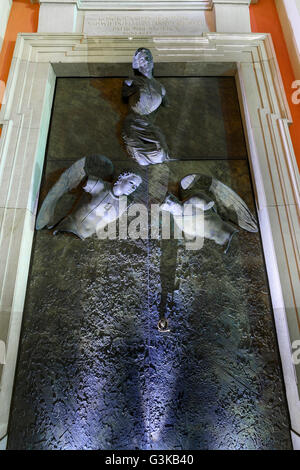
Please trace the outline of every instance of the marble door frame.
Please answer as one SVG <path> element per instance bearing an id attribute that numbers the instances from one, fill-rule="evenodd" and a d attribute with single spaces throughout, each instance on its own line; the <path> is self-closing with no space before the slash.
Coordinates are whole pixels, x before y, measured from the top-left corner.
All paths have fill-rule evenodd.
<path id="1" fill-rule="evenodd" d="M 99 64 L 130 63 L 134 50 L 142 45 L 151 48 L 156 63 L 165 62 L 182 62 L 187 73 L 211 76 L 231 75 L 236 77 L 246 136 L 256 204 L 260 225 L 265 258 L 291 420 L 291 430 L 295 449 L 300 446 L 300 403 L 297 379 L 300 375 L 292 360 L 292 343 L 300 337 L 299 307 L 300 303 L 299 274 L 299 175 L 289 131 L 291 117 L 270 35 L 253 33 L 237 34 L 205 33 L 201 36 L 175 37 L 88 37 L 78 33 L 58 34 L 19 34 L 0 116 L 1 132 L 0 147 L 0 339 L 6 343 L 6 363 L 0 367 L 0 440 L 6 436 L 22 318 L 34 231 L 35 217 L 56 79 L 60 76 L 97 76 Z"/>

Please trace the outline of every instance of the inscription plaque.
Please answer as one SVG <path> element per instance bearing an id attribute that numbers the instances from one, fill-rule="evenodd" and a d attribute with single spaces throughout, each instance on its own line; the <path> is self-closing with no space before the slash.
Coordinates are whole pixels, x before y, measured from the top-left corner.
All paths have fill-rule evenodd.
<path id="1" fill-rule="evenodd" d="M 210 30 L 207 24 L 207 18 L 210 13 L 201 11 L 199 12 L 177 12 L 176 14 L 168 12 L 159 12 L 159 14 L 152 12 L 147 13 L 133 12 L 121 14 L 122 12 L 106 14 L 107 13 L 100 14 L 90 13 L 86 14 L 84 22 L 84 33 L 90 35 L 122 35 L 126 36 L 137 35 L 193 35 L 197 35 Z"/>

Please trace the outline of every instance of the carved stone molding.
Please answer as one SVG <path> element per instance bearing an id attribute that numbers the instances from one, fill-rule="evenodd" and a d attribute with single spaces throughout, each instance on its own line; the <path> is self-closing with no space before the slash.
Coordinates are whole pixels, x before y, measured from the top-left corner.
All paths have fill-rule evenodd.
<path id="1" fill-rule="evenodd" d="M 74 32 L 100 35 L 105 34 L 134 36 L 139 35 L 169 34 L 174 35 L 198 35 L 208 31 L 227 32 L 251 32 L 249 6 L 251 0 L 200 0 L 174 1 L 166 0 L 154 1 L 150 0 L 146 1 L 128 0 L 123 2 L 99 0 L 39 0 L 41 5 L 39 16 L 39 23 L 38 32 L 47 33 L 61 33 Z"/>
<path id="2" fill-rule="evenodd" d="M 121 2 L 114 0 L 33 0 L 37 1 L 41 4 L 75 4 L 79 10 L 116 10 L 120 11 L 129 10 L 199 10 L 197 9 L 204 10 L 212 8 L 212 0 L 147 0 L 125 0 Z"/>
<path id="3" fill-rule="evenodd" d="M 213 9 L 214 9 L 215 16 L 216 32 L 251 32 L 249 5 L 254 2 L 250 0 L 212 0 Z"/>
<path id="4" fill-rule="evenodd" d="M 292 359 L 292 342 L 300 338 L 299 308 L 300 304 L 299 277 L 300 267 L 299 246 L 300 240 L 299 231 L 299 175 L 288 128 L 291 118 L 271 39 L 268 34 L 229 34 L 207 33 L 202 36 L 142 37 L 132 39 L 117 37 L 87 37 L 82 34 L 20 34 L 17 41 L 3 105 L 1 110 L 0 121 L 3 128 L 0 143 L 0 254 L 2 268 L 0 274 L 0 339 L 6 343 L 6 364 L 0 367 L 1 380 L 0 393 L 0 439 L 6 435 L 22 317 L 31 252 L 36 210 L 43 165 L 56 77 L 61 76 L 99 76 L 99 67 L 117 63 L 130 64 L 133 52 L 142 45 L 152 50 L 156 64 L 178 62 L 183 63 L 183 74 L 206 75 L 235 75 L 238 88 L 248 147 L 250 164 L 277 333 L 293 433 L 293 439 L 300 434 L 299 366 L 294 365 Z"/>

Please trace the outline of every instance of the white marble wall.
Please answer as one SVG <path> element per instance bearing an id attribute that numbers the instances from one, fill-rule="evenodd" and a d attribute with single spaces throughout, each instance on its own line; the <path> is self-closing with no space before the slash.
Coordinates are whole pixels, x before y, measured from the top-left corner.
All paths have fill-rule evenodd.
<path id="1" fill-rule="evenodd" d="M 7 440 L 7 436 L 6 436 L 2 439 L 0 439 L 0 451 L 2 450 L 6 450 Z"/>
<path id="2" fill-rule="evenodd" d="M 118 12 L 111 11 L 107 12 L 98 12 L 86 13 L 84 17 L 83 28 L 84 33 L 90 35 L 122 35 L 129 37 L 132 35 L 160 35 L 163 33 L 167 35 L 195 35 L 214 30 L 214 24 L 212 14 L 211 17 L 211 23 L 207 25 L 207 19 L 204 11 L 198 11 L 194 12 L 190 11 L 174 12 L 162 11 L 158 13 L 150 11 L 146 12 L 133 11 L 128 14 L 128 12 Z"/>
<path id="3" fill-rule="evenodd" d="M 247 33 L 251 31 L 250 22 L 249 7 L 251 0 L 203 0 L 196 1 L 188 0 L 175 2 L 168 0 L 146 0 L 142 1 L 132 0 L 121 2 L 98 0 L 40 0 L 40 12 L 38 32 L 71 33 L 71 32 L 84 33 L 88 35 L 122 35 L 127 37 L 139 35 L 149 36 L 158 35 L 192 35 L 207 32 L 238 32 Z M 251 1 L 256 4 L 257 0 Z"/>
<path id="4" fill-rule="evenodd" d="M 12 2 L 12 0 L 1 0 L 0 3 L 0 50 L 1 50 L 4 37 L 11 8 Z"/>

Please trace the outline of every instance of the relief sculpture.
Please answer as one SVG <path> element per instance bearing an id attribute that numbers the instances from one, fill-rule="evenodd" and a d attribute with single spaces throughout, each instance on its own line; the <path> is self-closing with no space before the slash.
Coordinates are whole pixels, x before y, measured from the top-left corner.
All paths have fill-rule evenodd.
<path id="1" fill-rule="evenodd" d="M 166 211 L 172 214 L 174 224 L 185 237 L 197 237 L 214 241 L 218 245 L 224 246 L 224 253 L 228 252 L 232 238 L 241 228 L 249 232 L 258 232 L 257 222 L 247 205 L 237 193 L 217 179 L 203 174 L 190 174 L 181 179 L 178 194 L 173 194 L 172 190 L 168 191 L 168 183 L 171 161 L 167 144 L 162 131 L 155 123 L 155 117 L 160 107 L 167 105 L 166 90 L 153 76 L 153 58 L 150 50 L 140 47 L 134 55 L 132 64 L 134 75 L 123 82 L 122 97 L 128 101 L 129 112 L 124 121 L 122 136 L 128 154 L 136 163 L 137 168 L 149 166 L 148 180 L 148 188 L 142 196 L 135 196 L 137 188 L 142 184 L 145 173 L 141 176 L 138 171 L 124 172 L 114 178 L 114 166 L 110 159 L 99 154 L 80 159 L 64 172 L 49 192 L 42 204 L 35 226 L 38 230 L 46 227 L 53 230 L 54 234 L 61 232 L 70 232 L 82 239 L 92 236 L 111 222 L 116 221 L 128 207 L 128 203 L 120 210 L 120 197 L 132 195 L 129 203 L 143 203 L 149 211 L 152 202 L 159 203 L 159 211 Z M 83 183 L 83 193 L 72 212 L 67 214 L 59 221 L 55 220 L 55 208 L 62 195 Z M 165 308 L 163 301 L 158 325 L 159 331 L 168 331 L 168 323 L 164 312 Z M 196 214 L 202 214 L 201 231 L 195 222 Z M 184 216 L 187 204 L 192 210 L 188 217 Z"/>
<path id="2" fill-rule="evenodd" d="M 139 48 L 136 52 L 133 59 L 133 65 L 134 76 L 124 81 L 122 94 L 125 99 L 128 99 L 130 111 L 125 120 L 122 135 L 128 154 L 141 166 L 162 163 L 169 160 L 169 152 L 165 138 L 160 128 L 154 124 L 157 111 L 161 105 L 167 105 L 166 90 L 153 76 L 153 59 L 150 50 L 143 48 Z"/>

